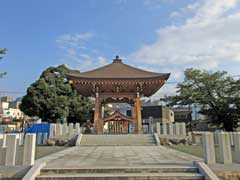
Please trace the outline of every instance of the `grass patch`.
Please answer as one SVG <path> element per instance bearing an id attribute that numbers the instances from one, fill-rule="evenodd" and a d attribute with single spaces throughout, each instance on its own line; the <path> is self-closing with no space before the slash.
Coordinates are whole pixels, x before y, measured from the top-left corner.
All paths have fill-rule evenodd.
<path id="1" fill-rule="evenodd" d="M 36 150 L 35 159 L 38 159 L 51 154 L 58 152 L 67 148 L 69 147 L 61 146 L 36 146 Z"/>
<path id="2" fill-rule="evenodd" d="M 203 158 L 203 150 L 201 146 L 199 145 L 187 145 L 179 144 L 181 145 L 176 145 L 168 146 L 171 148 L 185 153 L 196 156 L 202 158 Z"/>
<path id="3" fill-rule="evenodd" d="M 203 149 L 201 145 L 187 145 L 179 144 L 181 145 L 176 145 L 168 146 L 168 147 L 179 151 L 184 152 L 188 154 L 196 156 L 202 158 L 204 158 L 203 151 Z M 219 162 L 220 162 L 220 149 L 218 145 L 215 145 L 215 151 L 216 161 Z M 236 159 L 233 152 L 233 148 L 232 150 L 232 155 L 233 161 Z"/>

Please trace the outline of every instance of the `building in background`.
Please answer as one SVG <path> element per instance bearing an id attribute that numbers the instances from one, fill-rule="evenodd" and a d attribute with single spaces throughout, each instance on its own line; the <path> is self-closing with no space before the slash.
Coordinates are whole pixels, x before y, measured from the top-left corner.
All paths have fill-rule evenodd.
<path id="1" fill-rule="evenodd" d="M 3 102 L 13 102 L 14 101 L 13 97 L 9 96 L 2 96 L 4 97 L 0 97 L 0 101 Z"/>
<path id="2" fill-rule="evenodd" d="M 175 121 L 174 118 L 174 113 L 169 107 L 163 106 L 159 100 L 155 100 L 157 101 L 142 101 L 142 111 L 141 109 L 142 118 L 143 132 L 146 133 L 153 133 L 155 128 L 155 124 L 158 122 L 163 123 L 172 123 Z M 127 115 L 130 116 L 131 116 L 131 110 L 127 110 Z"/>
<path id="3" fill-rule="evenodd" d="M 147 121 L 150 118 L 152 118 L 154 122 L 167 123 L 171 123 L 175 121 L 174 118 L 174 112 L 168 107 L 162 105 L 160 101 L 143 101 L 142 104 L 142 117 L 143 121 Z"/>
<path id="4" fill-rule="evenodd" d="M 19 105 L 21 102 L 21 98 L 17 98 L 15 101 L 12 97 L 8 96 L 3 96 L 5 97 L 0 97 L 0 131 L 3 132 L 9 132 L 13 130 L 20 130 L 22 125 L 21 125 L 25 116 L 24 117 L 24 113 L 19 109 Z"/>
<path id="5" fill-rule="evenodd" d="M 172 108 L 173 112 L 174 112 L 174 116 L 175 122 L 183 122 L 187 123 L 192 120 L 192 109 L 190 108 Z"/>

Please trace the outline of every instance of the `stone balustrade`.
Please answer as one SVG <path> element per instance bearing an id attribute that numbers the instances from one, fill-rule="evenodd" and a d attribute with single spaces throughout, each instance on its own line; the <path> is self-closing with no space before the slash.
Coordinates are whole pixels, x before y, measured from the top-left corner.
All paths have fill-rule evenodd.
<path id="1" fill-rule="evenodd" d="M 69 135 L 80 134 L 81 132 L 81 128 L 79 123 L 75 123 L 75 125 L 72 123 L 66 124 L 68 123 L 60 124 L 56 124 L 52 123 L 51 122 L 50 127 L 49 137 L 52 138 L 56 136 Z"/>
<path id="2" fill-rule="evenodd" d="M 156 123 L 156 132 L 158 135 L 167 136 L 176 136 L 185 138 L 187 136 L 186 133 L 186 124 L 184 123 L 165 123 L 159 124 L 161 123 Z"/>
<path id="3" fill-rule="evenodd" d="M 216 147 L 219 147 L 219 156 L 220 158 L 218 163 L 227 164 L 232 164 L 234 160 L 235 163 L 240 163 L 240 132 L 203 132 L 202 135 L 202 143 L 204 155 L 204 159 L 207 164 L 216 164 L 216 155 L 215 150 L 216 152 Z M 234 157 L 235 159 L 232 158 Z"/>
<path id="4" fill-rule="evenodd" d="M 2 137 L 0 143 L 0 165 L 7 166 L 25 165 L 23 166 L 33 165 L 35 160 L 35 156 L 36 138 L 36 134 L 26 134 L 25 136 L 21 133 L 17 134 L 2 134 Z"/>
<path id="5" fill-rule="evenodd" d="M 66 124 L 68 123 L 59 124 L 61 123 L 51 123 L 49 133 L 36 133 L 37 138 L 36 143 L 38 145 L 46 145 L 47 143 L 48 138 L 52 138 L 62 136 L 66 136 L 71 135 L 69 136 L 80 134 L 81 132 L 81 128 L 79 123 L 74 124 L 72 123 Z"/>

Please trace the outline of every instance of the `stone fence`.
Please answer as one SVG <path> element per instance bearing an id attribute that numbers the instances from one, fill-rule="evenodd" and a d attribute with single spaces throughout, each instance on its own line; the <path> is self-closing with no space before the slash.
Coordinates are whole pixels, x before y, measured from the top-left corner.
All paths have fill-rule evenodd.
<path id="1" fill-rule="evenodd" d="M 186 137 L 186 124 L 184 123 L 165 123 L 159 124 L 161 123 L 156 123 L 156 133 L 161 136 L 168 136 L 172 137 L 170 136 Z"/>
<path id="2" fill-rule="evenodd" d="M 36 138 L 36 134 L 26 134 L 24 139 L 24 135 L 20 133 L 21 134 L 1 134 L 0 137 L 0 165 L 7 166 L 23 165 L 24 166 L 33 165 L 35 160 L 35 156 Z"/>
<path id="3" fill-rule="evenodd" d="M 71 123 L 68 124 L 66 123 L 63 124 L 57 123 L 58 124 L 52 123 L 50 125 L 49 135 L 48 133 L 36 133 L 36 144 L 39 145 L 46 145 L 49 138 L 52 138 L 62 136 L 70 136 L 80 134 L 81 132 L 80 124 L 78 123 L 75 124 Z"/>
<path id="4" fill-rule="evenodd" d="M 233 156 L 235 161 L 235 162 L 240 163 L 240 132 L 214 132 L 216 133 L 209 132 L 206 132 L 202 133 L 202 145 L 203 149 L 204 159 L 207 164 L 215 164 L 217 163 L 216 158 L 216 147 L 220 148 L 219 149 L 219 162 L 223 164 L 232 164 L 233 162 Z"/>
<path id="5" fill-rule="evenodd" d="M 193 144 L 202 145 L 203 141 L 202 143 L 203 139 L 202 141 L 203 134 L 207 131 L 195 131 L 191 132 L 188 132 L 188 135 L 190 144 Z M 215 131 L 217 132 L 213 132 L 214 139 L 214 143 L 215 145 L 219 145 L 219 139 L 218 132 L 222 132 L 220 131 Z M 233 137 L 234 132 L 227 132 L 229 133 L 231 145 L 234 145 L 234 135 Z"/>
<path id="6" fill-rule="evenodd" d="M 68 123 L 60 124 L 61 123 L 57 124 L 51 123 L 50 126 L 49 138 L 52 138 L 56 136 L 69 135 L 73 135 L 80 134 L 81 132 L 80 124 L 78 123 L 74 123 L 76 124 L 71 123 L 67 124 Z"/>

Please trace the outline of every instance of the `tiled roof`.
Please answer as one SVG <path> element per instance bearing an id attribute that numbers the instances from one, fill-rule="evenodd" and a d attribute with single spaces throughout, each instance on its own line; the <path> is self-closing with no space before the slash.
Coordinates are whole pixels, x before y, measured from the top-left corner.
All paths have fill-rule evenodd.
<path id="1" fill-rule="evenodd" d="M 170 75 L 169 73 L 158 73 L 147 71 L 133 67 L 129 65 L 122 63 L 121 58 L 120 60 L 117 56 L 116 59 L 114 59 L 112 63 L 94 70 L 89 71 L 78 74 L 70 74 L 69 76 L 75 77 L 86 78 L 117 78 L 122 79 L 129 78 L 156 78 L 158 77 L 164 80 L 167 80 Z"/>

